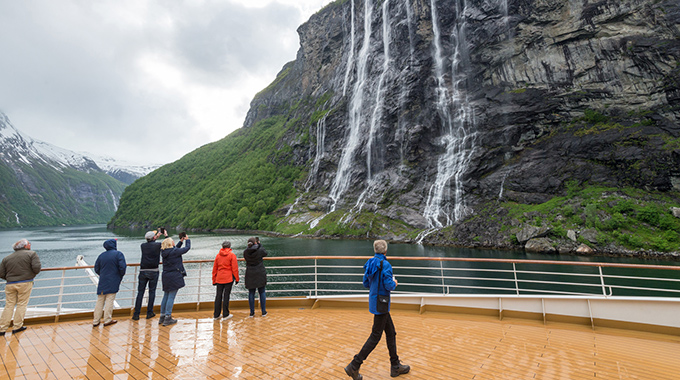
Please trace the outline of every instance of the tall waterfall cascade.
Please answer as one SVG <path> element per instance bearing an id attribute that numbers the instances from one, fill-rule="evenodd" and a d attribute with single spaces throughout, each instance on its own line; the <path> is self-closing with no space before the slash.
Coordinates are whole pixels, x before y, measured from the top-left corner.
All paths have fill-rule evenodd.
<path id="1" fill-rule="evenodd" d="M 364 1 L 363 34 L 356 30 L 355 0 L 351 4 L 351 30 L 343 83 L 343 95 L 349 96 L 346 139 L 329 196 L 332 201 L 330 212 L 335 211 L 339 202 L 350 187 L 354 165 L 359 165 L 358 156 L 365 155 L 365 182 L 364 189 L 352 210 L 360 211 L 374 185 L 371 180 L 381 171 L 380 132 L 392 128 L 384 123 L 383 112 L 387 98 L 396 96 L 401 104 L 407 103 L 405 93 L 388 93 L 387 87 L 400 79 L 398 75 L 392 75 L 392 61 L 390 45 L 394 43 L 391 31 L 390 8 L 393 4 L 388 0 L 382 2 L 380 15 L 381 33 L 373 33 L 373 13 L 374 3 L 370 0 Z M 440 31 L 436 0 L 430 0 L 433 34 L 433 74 L 436 79 L 436 107 L 441 127 L 441 133 L 438 143 L 442 151 L 437 163 L 437 175 L 428 191 L 423 216 L 432 228 L 440 228 L 462 218 L 469 212 L 464 201 L 463 183 L 465 171 L 474 150 L 474 114 L 467 98 L 467 79 L 469 64 L 467 42 L 465 38 L 467 2 L 463 0 L 456 0 L 455 25 L 450 36 L 444 35 Z M 409 57 L 413 57 L 415 46 L 413 39 L 413 15 L 409 1 L 402 1 L 399 5 L 403 7 L 402 15 L 408 28 L 409 45 Z M 453 41 L 453 51 L 446 53 L 441 41 L 448 38 Z M 361 47 L 355 55 L 356 36 L 361 34 Z M 405 134 L 407 125 L 398 127 L 398 133 Z M 352 77 L 355 82 L 350 86 Z"/>
<path id="2" fill-rule="evenodd" d="M 337 204 L 341 197 L 349 187 L 351 179 L 351 168 L 354 163 L 355 155 L 357 150 L 360 146 L 362 138 L 362 129 L 363 121 L 362 116 L 364 105 L 364 94 L 368 79 L 368 62 L 371 42 L 372 24 L 372 11 L 373 5 L 371 0 L 365 0 L 364 7 L 364 33 L 362 45 L 357 58 L 358 61 L 356 65 L 357 77 L 354 84 L 349 107 L 348 130 L 347 140 L 339 163 L 338 168 L 329 196 L 332 201 L 331 212 L 335 211 Z M 347 70 L 350 70 L 351 66 L 348 62 Z"/>

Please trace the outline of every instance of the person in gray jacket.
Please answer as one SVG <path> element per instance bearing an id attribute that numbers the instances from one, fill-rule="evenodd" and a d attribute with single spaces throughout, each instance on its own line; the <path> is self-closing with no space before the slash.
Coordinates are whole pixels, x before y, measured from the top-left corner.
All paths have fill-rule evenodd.
<path id="1" fill-rule="evenodd" d="M 0 278 L 6 280 L 5 295 L 6 300 L 4 309 L 0 318 L 0 336 L 4 336 L 12 320 L 12 316 L 14 313 L 13 334 L 26 330 L 26 328 L 23 324 L 26 311 L 33 285 L 33 280 L 37 274 L 41 272 L 41 263 L 37 253 L 31 250 L 31 244 L 27 239 L 22 239 L 13 245 L 14 253 L 7 256 L 0 263 Z"/>

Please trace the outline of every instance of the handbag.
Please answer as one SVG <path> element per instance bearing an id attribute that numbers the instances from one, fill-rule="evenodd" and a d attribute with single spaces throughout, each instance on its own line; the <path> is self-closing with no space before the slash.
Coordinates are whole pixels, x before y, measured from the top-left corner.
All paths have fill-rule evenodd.
<path id="1" fill-rule="evenodd" d="M 380 264 L 379 273 L 378 296 L 378 300 L 376 308 L 377 312 L 381 314 L 385 314 L 389 312 L 390 299 L 390 295 L 383 295 L 379 294 L 380 286 L 382 283 L 382 278 L 383 260 Z"/>

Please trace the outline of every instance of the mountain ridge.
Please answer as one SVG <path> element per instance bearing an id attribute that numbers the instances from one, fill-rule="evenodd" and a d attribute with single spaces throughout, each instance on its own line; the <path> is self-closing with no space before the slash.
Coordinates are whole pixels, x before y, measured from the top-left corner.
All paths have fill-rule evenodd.
<path id="1" fill-rule="evenodd" d="M 15 128 L 7 115 L 0 112 L 0 179 L 0 228 L 70 224 L 106 223 L 117 209 L 120 196 L 126 184 L 116 179 L 98 166 L 95 160 L 82 153 L 78 153 L 30 138 Z"/>

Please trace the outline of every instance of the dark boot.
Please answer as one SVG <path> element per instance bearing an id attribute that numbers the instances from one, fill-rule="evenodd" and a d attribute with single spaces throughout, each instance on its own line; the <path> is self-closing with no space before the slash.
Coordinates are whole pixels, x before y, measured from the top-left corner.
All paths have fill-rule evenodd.
<path id="1" fill-rule="evenodd" d="M 396 377 L 402 374 L 407 374 L 410 370 L 410 366 L 399 363 L 398 365 L 392 365 L 391 368 L 391 377 Z"/>
<path id="2" fill-rule="evenodd" d="M 159 318 L 159 322 L 158 323 L 159 325 L 163 324 L 165 317 L 165 315 L 161 314 Z"/>
<path id="3" fill-rule="evenodd" d="M 172 318 L 171 315 L 167 315 L 169 316 L 166 316 L 163 322 L 163 326 L 166 326 L 171 325 L 177 323 L 177 320 Z"/>
<path id="4" fill-rule="evenodd" d="M 359 369 L 354 369 L 354 368 L 350 362 L 344 369 L 347 375 L 349 376 L 354 380 L 362 380 L 363 376 L 359 373 Z"/>

